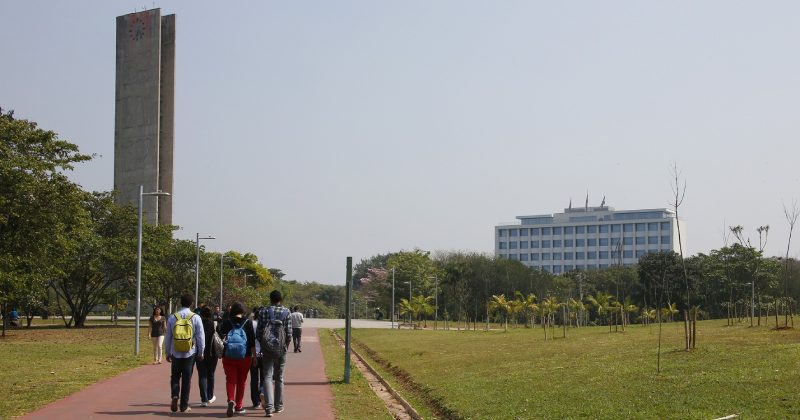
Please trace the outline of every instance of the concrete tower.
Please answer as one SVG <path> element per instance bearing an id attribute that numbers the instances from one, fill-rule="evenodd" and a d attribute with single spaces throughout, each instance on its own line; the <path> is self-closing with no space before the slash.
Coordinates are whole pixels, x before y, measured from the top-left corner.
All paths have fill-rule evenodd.
<path id="1" fill-rule="evenodd" d="M 139 185 L 143 186 L 145 193 L 160 190 L 173 194 L 174 104 L 175 35 L 175 14 L 161 17 L 159 8 L 116 17 L 116 73 L 114 188 L 117 194 L 116 201 L 120 204 L 138 205 Z M 143 202 L 144 219 L 152 224 L 172 224 L 172 197 L 146 197 Z"/>

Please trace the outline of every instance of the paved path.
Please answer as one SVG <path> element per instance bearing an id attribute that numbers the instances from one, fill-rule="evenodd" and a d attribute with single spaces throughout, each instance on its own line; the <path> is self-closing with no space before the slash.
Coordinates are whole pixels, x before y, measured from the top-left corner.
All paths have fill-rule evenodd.
<path id="1" fill-rule="evenodd" d="M 130 419 L 140 417 L 161 416 L 188 417 L 225 417 L 226 403 L 224 372 L 220 361 L 216 370 L 215 392 L 218 400 L 210 407 L 199 407 L 199 395 L 196 369 L 193 375 L 190 402 L 192 411 L 188 413 L 170 413 L 169 364 L 143 366 L 94 384 L 83 390 L 22 417 L 24 419 L 53 419 L 121 418 Z M 308 419 L 334 419 L 332 404 L 333 397 L 324 370 L 324 362 L 316 329 L 304 328 L 302 353 L 289 352 L 287 359 L 284 394 L 285 411 L 272 417 L 281 420 Z M 250 410 L 249 381 L 244 400 L 247 413 L 235 417 L 264 417 L 264 410 Z M 149 351 L 151 346 L 143 345 Z"/>

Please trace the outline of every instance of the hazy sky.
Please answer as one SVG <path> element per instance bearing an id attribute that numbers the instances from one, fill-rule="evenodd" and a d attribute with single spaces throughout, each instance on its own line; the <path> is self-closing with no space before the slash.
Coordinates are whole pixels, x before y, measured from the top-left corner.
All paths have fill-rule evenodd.
<path id="1" fill-rule="evenodd" d="M 668 2 L 430 1 L 219 2 L 31 1 L 0 2 L 0 105 L 61 134 L 98 158 L 76 170 L 72 177 L 88 189 L 107 190 L 113 187 L 115 68 L 115 16 L 155 6 L 176 15 L 176 126 L 174 218 L 180 238 L 193 239 L 196 232 L 219 238 L 205 243 L 210 250 L 253 251 L 267 266 L 281 268 L 290 279 L 343 283 L 346 256 L 361 257 L 402 249 L 493 251 L 493 226 L 521 215 L 559 212 L 572 201 L 581 206 L 588 189 L 592 206 L 604 197 L 617 210 L 666 207 L 671 195 L 670 166 L 677 161 L 689 183 L 682 211 L 689 253 L 721 247 L 724 224 L 740 224 L 757 241 L 756 226 L 770 224 L 769 254 L 784 254 L 788 232 L 781 205 L 800 195 L 798 160 L 800 125 L 800 2 L 672 1 Z"/>

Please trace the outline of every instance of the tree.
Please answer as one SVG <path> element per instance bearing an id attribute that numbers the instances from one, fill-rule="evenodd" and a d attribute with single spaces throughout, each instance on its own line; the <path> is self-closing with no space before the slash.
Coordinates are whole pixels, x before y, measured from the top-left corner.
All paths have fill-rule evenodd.
<path id="1" fill-rule="evenodd" d="M 675 213 L 675 220 L 677 228 L 680 259 L 683 273 L 683 278 L 685 285 L 685 292 L 687 309 L 684 310 L 684 319 L 687 325 L 691 325 L 692 330 L 687 329 L 685 336 L 685 351 L 695 348 L 694 338 L 697 333 L 692 329 L 694 328 L 697 315 L 696 311 L 692 314 L 690 310 L 691 306 L 690 291 L 689 281 L 683 252 L 681 231 L 680 226 L 679 209 L 685 197 L 686 187 L 686 181 L 684 180 L 682 187 L 680 182 L 681 174 L 677 167 L 677 164 L 673 164 L 673 174 L 672 172 L 674 182 L 673 187 L 673 194 L 674 200 L 671 204 Z"/>
<path id="2" fill-rule="evenodd" d="M 111 193 L 84 193 L 83 212 L 69 234 L 75 238 L 78 246 L 62 261 L 63 273 L 53 276 L 51 286 L 56 293 L 60 302 L 64 302 L 69 307 L 71 316 L 68 321 L 62 308 L 61 316 L 67 326 L 83 327 L 88 314 L 97 304 L 110 302 L 112 286 L 132 277 L 135 270 L 136 246 L 136 217 L 132 208 L 116 206 Z"/>
<path id="3" fill-rule="evenodd" d="M 504 294 L 499 295 L 493 295 L 489 302 L 488 307 L 490 312 L 500 312 L 504 317 L 504 329 L 507 333 L 508 320 L 508 316 L 511 308 L 507 299 Z"/>
<path id="4" fill-rule="evenodd" d="M 80 154 L 76 145 L 59 138 L 55 132 L 41 129 L 35 122 L 14 118 L 13 111 L 5 112 L 0 108 L 0 311 L 6 313 L 11 302 L 34 302 L 44 295 L 44 286 L 48 277 L 59 272 L 58 256 L 65 254 L 75 244 L 65 233 L 65 227 L 73 216 L 72 210 L 78 207 L 80 189 L 66 178 L 63 173 L 72 169 L 74 164 L 90 160 L 92 156 Z M 3 336 L 6 331 L 3 323 Z"/>

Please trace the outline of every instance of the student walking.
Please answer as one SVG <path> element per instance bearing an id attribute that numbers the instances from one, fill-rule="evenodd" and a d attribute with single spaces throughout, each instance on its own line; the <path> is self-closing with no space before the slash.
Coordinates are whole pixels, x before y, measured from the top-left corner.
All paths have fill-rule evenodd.
<path id="1" fill-rule="evenodd" d="M 251 320 L 245 316 L 245 310 L 241 303 L 236 302 L 231 306 L 230 315 L 220 326 L 219 334 L 225 336 L 225 348 L 222 362 L 226 377 L 227 405 L 227 416 L 231 417 L 234 413 L 245 415 L 246 411 L 243 407 L 243 400 L 248 373 L 251 365 L 256 362 L 255 341 L 255 336 Z"/>
<path id="2" fill-rule="evenodd" d="M 198 360 L 196 364 L 198 375 L 198 381 L 201 400 L 201 406 L 206 407 L 215 402 L 216 399 L 214 391 L 215 383 L 214 375 L 218 361 L 218 356 L 214 350 L 213 341 L 215 330 L 212 310 L 208 307 L 202 307 L 200 315 L 204 331 L 204 339 L 205 347 L 203 355 L 203 360 Z"/>
<path id="3" fill-rule="evenodd" d="M 271 305 L 261 310 L 259 314 L 257 329 L 257 335 L 261 341 L 264 388 L 266 403 L 264 408 L 266 417 L 272 417 L 273 412 L 278 413 L 283 411 L 283 402 L 284 372 L 286 361 L 286 352 L 292 336 L 292 325 L 288 309 L 282 306 L 282 294 L 277 290 L 273 290 L 270 294 Z"/>
<path id="4" fill-rule="evenodd" d="M 195 315 L 190 309 L 193 302 L 192 295 L 185 294 L 180 297 L 181 308 L 175 313 L 169 316 L 165 338 L 166 346 L 167 361 L 171 363 L 171 411 L 176 412 L 180 408 L 180 412 L 187 412 L 191 410 L 188 405 L 192 372 L 195 360 L 202 361 L 205 348 L 204 328 L 199 316 Z"/>
<path id="5" fill-rule="evenodd" d="M 256 363 L 250 366 L 250 386 L 251 400 L 254 409 L 259 408 L 261 404 L 260 397 L 263 393 L 263 377 L 262 354 L 260 343 L 256 336 L 255 344 L 256 358 Z M 257 307 L 253 309 L 253 316 L 252 323 L 254 336 L 257 332 L 258 316 L 261 307 Z"/>
<path id="6" fill-rule="evenodd" d="M 153 343 L 153 351 L 154 359 L 153 364 L 162 364 L 162 347 L 163 345 L 167 327 L 166 320 L 161 314 L 161 308 L 156 306 L 154 308 L 148 324 L 150 332 L 150 336 Z"/>
<path id="7" fill-rule="evenodd" d="M 290 315 L 292 328 L 292 336 L 293 348 L 295 353 L 303 351 L 301 349 L 302 325 L 304 318 L 302 314 L 299 310 L 299 306 L 294 306 Z"/>

